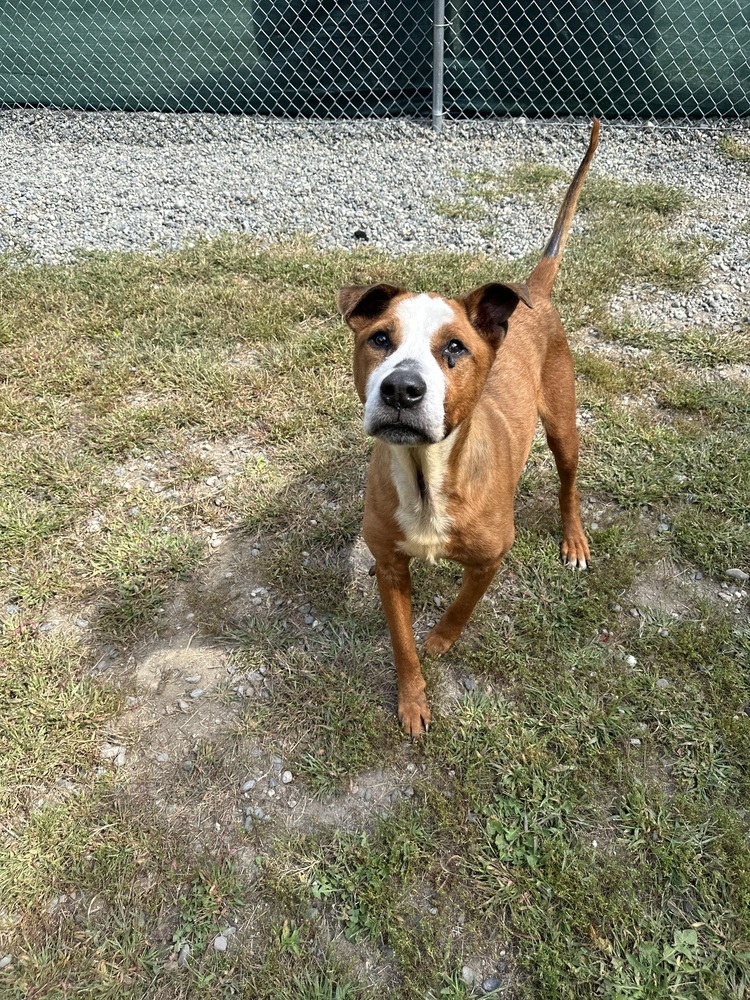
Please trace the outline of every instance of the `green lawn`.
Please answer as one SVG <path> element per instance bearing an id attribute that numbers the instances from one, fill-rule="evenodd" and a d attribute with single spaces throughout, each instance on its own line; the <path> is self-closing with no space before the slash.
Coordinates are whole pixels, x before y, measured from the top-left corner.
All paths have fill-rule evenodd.
<path id="1" fill-rule="evenodd" d="M 581 203 L 585 233 L 571 241 L 556 294 L 576 354 L 582 453 L 580 480 L 592 570 L 576 576 L 560 565 L 555 469 L 540 436 L 518 491 L 516 544 L 456 650 L 425 667 L 437 719 L 428 737 L 411 745 L 398 733 L 388 635 L 376 595 L 348 560 L 360 526 L 367 451 L 351 379 L 349 334 L 334 312 L 334 292 L 341 283 L 387 279 L 452 294 L 500 275 L 518 279 L 531 264 L 440 253 L 394 259 L 366 251 L 321 253 L 302 240 L 267 249 L 230 237 L 165 255 L 88 255 L 73 264 L 37 267 L 13 258 L 0 262 L 0 464 L 0 954 L 13 957 L 0 972 L 1 997 L 459 998 L 481 995 L 480 983 L 494 977 L 507 998 L 727 998 L 750 993 L 750 636 L 741 584 L 725 576 L 728 568 L 750 569 L 748 387 L 740 366 L 750 364 L 750 329 L 675 329 L 610 312 L 610 296 L 640 280 L 676 292 L 694 287 L 713 248 L 670 235 L 687 199 L 677 190 L 591 179 Z M 510 190 L 556 200 L 558 174 L 531 164 L 507 177 L 471 176 L 458 202 L 438 209 L 474 216 Z M 414 570 L 417 632 L 457 587 L 457 568 L 447 564 Z M 239 790 L 249 774 L 272 769 L 276 755 L 295 777 L 273 797 Z M 243 821 L 242 803 L 260 802 L 271 821 Z M 225 953 L 212 946 L 217 933 L 232 925 Z M 256 695 L 237 694 L 235 680 L 248 675 Z M 464 966 L 477 972 L 477 986 L 464 983 Z"/>

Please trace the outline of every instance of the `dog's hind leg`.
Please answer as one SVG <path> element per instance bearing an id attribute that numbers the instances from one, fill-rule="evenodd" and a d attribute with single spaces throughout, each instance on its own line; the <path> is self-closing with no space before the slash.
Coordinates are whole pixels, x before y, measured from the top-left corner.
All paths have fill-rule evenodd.
<path id="1" fill-rule="evenodd" d="M 554 456 L 560 481 L 559 499 L 563 530 L 561 553 L 563 561 L 573 568 L 586 569 L 590 561 L 589 548 L 580 519 L 580 505 L 576 482 L 579 455 L 573 363 L 570 350 L 561 328 L 560 335 L 550 347 L 543 367 L 540 397 L 538 401 L 540 415 L 545 428 L 547 442 Z"/>

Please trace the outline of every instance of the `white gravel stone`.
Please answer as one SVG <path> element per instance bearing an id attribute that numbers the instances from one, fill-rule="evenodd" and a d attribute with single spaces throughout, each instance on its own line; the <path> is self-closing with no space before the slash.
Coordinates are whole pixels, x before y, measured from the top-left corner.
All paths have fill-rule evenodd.
<path id="1" fill-rule="evenodd" d="M 293 780 L 293 776 L 291 771 L 286 770 L 281 773 L 281 779 L 282 783 L 286 784 L 290 784 Z"/>
<path id="2" fill-rule="evenodd" d="M 461 978 L 464 984 L 468 987 L 472 987 L 477 979 L 476 974 L 472 968 L 466 965 L 461 968 Z"/>
<path id="3" fill-rule="evenodd" d="M 226 937 L 222 934 L 214 938 L 213 945 L 214 949 L 218 952 L 226 952 L 228 945 L 228 941 Z"/>

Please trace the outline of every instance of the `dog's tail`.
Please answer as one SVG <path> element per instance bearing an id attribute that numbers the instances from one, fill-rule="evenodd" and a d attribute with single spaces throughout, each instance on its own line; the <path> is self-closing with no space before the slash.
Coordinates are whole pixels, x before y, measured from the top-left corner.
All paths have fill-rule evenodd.
<path id="1" fill-rule="evenodd" d="M 598 145 L 599 135 L 599 119 L 594 117 L 588 148 L 582 161 L 569 187 L 555 223 L 553 231 L 542 258 L 530 275 L 527 283 L 531 292 L 538 292 L 546 296 L 550 295 L 556 278 L 571 223 L 577 207 L 579 195 L 590 164 Z"/>

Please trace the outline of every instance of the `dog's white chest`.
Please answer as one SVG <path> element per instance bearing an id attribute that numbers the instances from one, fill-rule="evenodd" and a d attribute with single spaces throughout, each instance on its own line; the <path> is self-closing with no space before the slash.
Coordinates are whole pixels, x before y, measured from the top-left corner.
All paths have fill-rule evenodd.
<path id="1" fill-rule="evenodd" d="M 394 448 L 391 471 L 399 502 L 395 517 L 405 537 L 398 547 L 409 556 L 433 563 L 446 556 L 450 538 L 451 522 L 443 489 L 447 464 L 455 437 L 455 430 L 445 441 L 418 449 Z"/>

